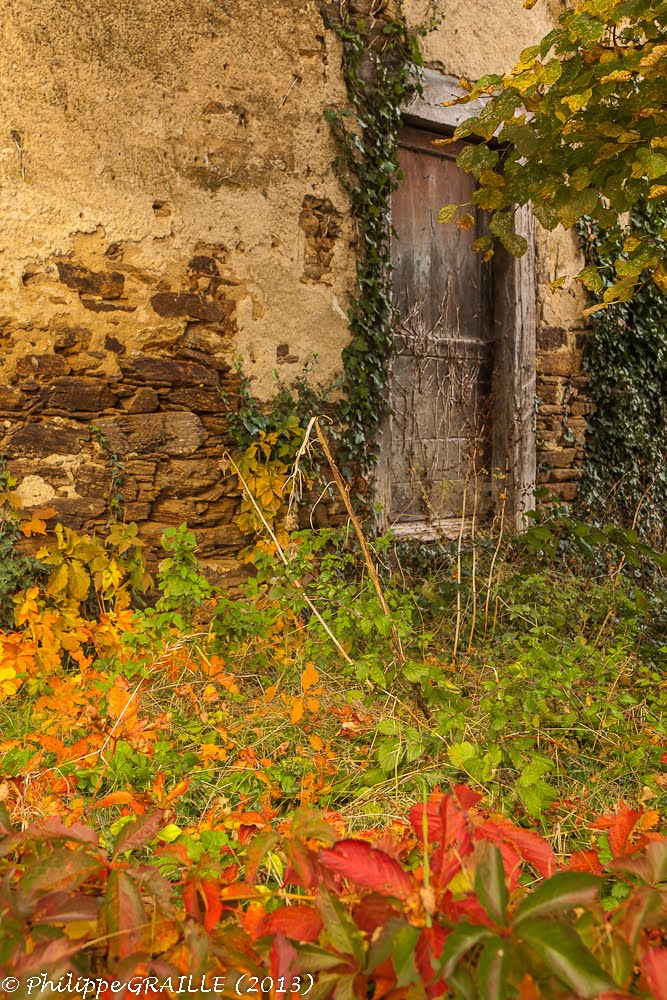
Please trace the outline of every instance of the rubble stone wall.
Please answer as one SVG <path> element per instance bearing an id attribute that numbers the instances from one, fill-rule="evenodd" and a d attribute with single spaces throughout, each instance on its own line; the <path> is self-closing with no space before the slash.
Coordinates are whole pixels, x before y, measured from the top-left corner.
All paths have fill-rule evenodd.
<path id="1" fill-rule="evenodd" d="M 113 453 L 122 469 L 127 518 L 138 521 L 142 537 L 153 545 L 165 526 L 187 521 L 196 531 L 205 563 L 220 578 L 236 573 L 233 555 L 243 542 L 232 520 L 236 500 L 223 457 L 226 450 L 225 411 L 237 386 L 235 359 L 241 356 L 256 395 L 267 397 L 275 390 L 274 369 L 288 381 L 318 356 L 315 377 L 325 381 L 340 370 L 341 352 L 349 338 L 345 309 L 356 263 L 347 201 L 331 167 L 336 151 L 323 111 L 346 100 L 337 37 L 325 30 L 317 0 L 175 0 L 98 0 L 90 6 L 74 0 L 34 0 L 26 5 L 0 0 L 3 16 L 0 109 L 0 445 L 26 504 L 49 504 L 73 527 L 93 529 L 105 522 Z"/>

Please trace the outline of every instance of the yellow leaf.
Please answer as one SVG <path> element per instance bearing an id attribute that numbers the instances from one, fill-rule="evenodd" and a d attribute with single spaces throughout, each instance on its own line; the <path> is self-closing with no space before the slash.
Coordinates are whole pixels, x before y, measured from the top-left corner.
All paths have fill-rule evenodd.
<path id="1" fill-rule="evenodd" d="M 302 699 L 295 699 L 292 705 L 290 719 L 291 723 L 295 725 L 300 721 L 304 714 L 304 703 Z"/>
<path id="2" fill-rule="evenodd" d="M 320 706 L 320 702 L 315 698 L 307 698 L 307 705 L 310 711 L 314 713 L 318 713 Z"/>
<path id="3" fill-rule="evenodd" d="M 667 270 L 661 265 L 654 270 L 652 277 L 654 282 L 663 293 L 667 293 Z"/>
<path id="4" fill-rule="evenodd" d="M 88 596 L 90 585 L 90 576 L 80 561 L 76 560 L 71 563 L 69 570 L 69 591 L 72 597 L 77 601 L 84 601 Z"/>
<path id="5" fill-rule="evenodd" d="M 277 686 L 273 685 L 267 689 L 264 695 L 264 700 L 267 704 L 271 702 L 275 696 L 277 690 Z"/>
<path id="6" fill-rule="evenodd" d="M 319 673 L 315 668 L 313 664 L 309 662 L 302 673 L 301 681 L 303 690 L 306 691 L 315 686 L 319 680 Z"/>
<path id="7" fill-rule="evenodd" d="M 309 735 L 309 741 L 311 746 L 315 751 L 319 751 L 323 750 L 324 746 L 324 742 L 320 736 L 316 734 Z"/>
<path id="8" fill-rule="evenodd" d="M 69 576 L 68 568 L 65 564 L 61 564 L 51 575 L 45 589 L 46 593 L 51 596 L 55 596 L 62 592 L 67 587 Z"/>

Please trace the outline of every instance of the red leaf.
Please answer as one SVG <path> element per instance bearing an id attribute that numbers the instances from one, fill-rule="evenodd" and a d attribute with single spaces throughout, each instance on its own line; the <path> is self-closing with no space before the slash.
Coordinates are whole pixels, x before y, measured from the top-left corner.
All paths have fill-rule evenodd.
<path id="1" fill-rule="evenodd" d="M 270 955 L 270 965 L 271 975 L 276 986 L 282 981 L 290 982 L 298 972 L 298 958 L 296 950 L 279 930 L 272 944 Z M 285 993 L 277 993 L 273 988 L 270 994 L 271 1000 L 277 997 L 284 1000 Z"/>
<path id="2" fill-rule="evenodd" d="M 258 937 L 275 936 L 279 933 L 290 939 L 301 942 L 314 943 L 317 939 L 324 924 L 313 906 L 297 905 L 274 911 L 263 919 L 258 928 Z"/>
<path id="3" fill-rule="evenodd" d="M 467 811 L 474 807 L 483 798 L 482 794 L 472 791 L 468 786 L 458 784 L 452 786 L 452 790 L 461 806 Z"/>
<path id="4" fill-rule="evenodd" d="M 660 949 L 651 949 L 645 952 L 641 964 L 642 971 L 653 994 L 655 1000 L 667 1000 L 667 948 Z"/>
<path id="5" fill-rule="evenodd" d="M 417 838 L 420 843 L 424 843 L 424 829 L 426 825 L 426 842 L 430 844 L 440 842 L 443 834 L 439 805 L 433 801 L 425 804 L 419 803 L 412 807 L 409 812 L 409 819 Z M 427 816 L 424 824 L 424 812 Z"/>
<path id="6" fill-rule="evenodd" d="M 590 872 L 597 874 L 602 874 L 603 868 L 599 859 L 597 851 L 589 849 L 573 853 L 567 866 L 567 870 Z"/>
<path id="7" fill-rule="evenodd" d="M 37 893 L 41 891 L 74 890 L 94 874 L 98 873 L 102 867 L 99 859 L 80 851 L 76 852 L 63 848 L 54 850 L 43 857 L 36 860 L 26 868 L 23 880 L 23 889 Z"/>
<path id="8" fill-rule="evenodd" d="M 256 879 L 258 869 L 263 859 L 269 851 L 278 844 L 280 839 L 277 834 L 267 831 L 255 836 L 247 846 L 245 857 L 245 879 L 250 884 L 254 884 Z"/>
<path id="9" fill-rule="evenodd" d="M 220 887 L 218 882 L 210 879 L 202 879 L 199 885 L 199 894 L 204 903 L 204 926 L 207 931 L 213 930 L 218 924 L 222 911 L 222 905 L 220 897 Z"/>
<path id="10" fill-rule="evenodd" d="M 530 864 L 544 877 L 549 877 L 555 869 L 555 857 L 553 849 L 544 839 L 534 832 L 517 827 L 501 817 L 494 817 L 494 820 L 487 820 L 478 825 L 475 830 L 475 839 L 486 839 L 496 843 L 500 846 L 503 842 L 511 844 L 515 847 L 522 858 Z"/>
<path id="11" fill-rule="evenodd" d="M 636 826 L 641 813 L 634 809 L 624 808 L 614 816 L 606 816 L 590 825 L 596 829 L 609 830 L 609 846 L 614 857 L 618 858 L 623 854 L 631 854 L 630 835 Z"/>
<path id="12" fill-rule="evenodd" d="M 363 841 L 348 839 L 339 841 L 334 847 L 321 849 L 320 860 L 325 867 L 361 887 L 386 895 L 405 900 L 412 896 L 417 887 L 412 878 L 397 861 Z"/>
<path id="13" fill-rule="evenodd" d="M 435 967 L 444 947 L 448 934 L 440 925 L 435 924 L 430 928 L 425 928 L 421 933 L 415 949 L 415 963 L 424 982 L 428 998 L 447 995 L 447 986 L 443 980 L 436 978 L 436 971 Z"/>
<path id="14" fill-rule="evenodd" d="M 360 930 L 370 935 L 378 928 L 387 924 L 389 920 L 398 916 L 398 912 L 395 906 L 387 897 L 374 893 L 363 897 L 360 903 L 353 910 L 353 921 Z"/>
<path id="15" fill-rule="evenodd" d="M 99 838 L 97 832 L 84 824 L 74 823 L 69 826 L 65 825 L 61 817 L 57 816 L 51 816 L 37 824 L 31 824 L 24 833 L 25 838 L 43 840 L 58 839 L 86 843 L 97 846 L 99 842 Z"/>
<path id="16" fill-rule="evenodd" d="M 127 957 L 140 949 L 144 928 L 146 924 L 146 912 L 138 888 L 131 878 L 124 871 L 111 871 L 107 883 L 104 906 L 108 939 L 109 958 L 114 962 Z"/>
<path id="17" fill-rule="evenodd" d="M 160 809 L 146 814 L 129 823 L 123 827 L 115 841 L 113 856 L 114 860 L 122 852 L 142 847 L 150 843 L 155 837 L 162 825 L 164 811 Z"/>

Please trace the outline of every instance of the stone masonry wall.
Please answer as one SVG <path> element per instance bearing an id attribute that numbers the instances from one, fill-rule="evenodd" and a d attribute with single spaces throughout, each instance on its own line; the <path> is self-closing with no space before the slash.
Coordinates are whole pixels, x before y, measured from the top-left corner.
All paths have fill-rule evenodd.
<path id="1" fill-rule="evenodd" d="M 225 414 L 237 385 L 235 359 L 240 355 L 256 394 L 265 398 L 275 391 L 274 368 L 288 382 L 318 355 L 315 377 L 324 381 L 339 371 L 348 332 L 344 305 L 354 276 L 353 232 L 346 199 L 330 166 L 336 152 L 323 111 L 346 100 L 337 38 L 325 30 L 317 0 L 138 0 L 130 5 L 104 0 L 86 6 L 75 0 L 34 0 L 26 5 L 0 0 L 3 16 L 0 111 L 0 446 L 26 505 L 50 505 L 74 528 L 95 529 L 106 521 L 113 452 L 124 476 L 125 516 L 139 523 L 141 536 L 154 547 L 165 526 L 186 522 L 195 529 L 206 566 L 219 579 L 233 580 L 238 568 L 233 555 L 243 543 L 232 521 L 237 499 L 222 456 L 228 447 Z"/>
<path id="2" fill-rule="evenodd" d="M 239 355 L 260 399 L 274 392 L 276 370 L 287 382 L 318 357 L 314 377 L 324 382 L 340 370 L 342 349 L 349 340 L 345 303 L 354 281 L 355 235 L 348 204 L 331 166 L 336 150 L 323 110 L 346 102 L 338 40 L 324 26 L 318 0 L 134 0 L 132 5 L 103 0 L 87 6 L 76 0 L 2 0 L 3 40 L 0 52 L 0 447 L 26 506 L 53 506 L 67 524 L 92 531 L 105 525 L 114 464 L 122 474 L 126 519 L 135 520 L 153 552 L 165 527 L 187 521 L 197 534 L 204 563 L 218 581 L 232 583 L 238 575 L 235 553 L 244 542 L 232 521 L 238 500 L 223 457 L 229 446 L 225 415 L 237 386 L 236 360 Z M 587 413 L 580 370 L 581 302 L 570 292 L 545 291 L 566 244 L 546 235 L 540 243 L 539 431 L 545 479 L 568 499 L 574 491 Z M 451 0 L 444 26 L 424 43 L 427 62 L 447 73 L 468 75 L 508 67 L 522 48 L 540 38 L 551 24 L 549 7 L 529 13 L 515 0 L 498 17 L 483 0 Z M 406 13 L 414 23 L 425 10 L 425 0 L 406 0 Z"/>

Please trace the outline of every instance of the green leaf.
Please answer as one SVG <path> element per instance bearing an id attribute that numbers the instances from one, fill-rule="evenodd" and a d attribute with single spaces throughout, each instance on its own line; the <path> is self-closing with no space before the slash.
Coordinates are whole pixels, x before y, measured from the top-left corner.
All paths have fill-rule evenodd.
<path id="1" fill-rule="evenodd" d="M 322 887 L 317 894 L 316 906 L 325 926 L 325 931 L 328 939 L 335 949 L 343 954 L 354 956 L 354 957 L 361 968 L 365 962 L 365 951 L 362 937 L 358 929 L 341 903 L 330 893 Z"/>
<path id="2" fill-rule="evenodd" d="M 477 747 L 468 741 L 452 744 L 447 750 L 447 755 L 451 763 L 457 768 L 462 770 L 466 770 L 469 763 L 478 758 L 478 751 Z"/>
<path id="3" fill-rule="evenodd" d="M 505 881 L 505 872 L 501 852 L 496 844 L 484 843 L 482 849 L 482 854 L 475 871 L 475 890 L 480 902 L 493 921 L 497 924 L 505 924 L 508 902 L 508 893 Z"/>
<path id="4" fill-rule="evenodd" d="M 514 916 L 513 925 L 517 926 L 526 919 L 551 915 L 581 905 L 589 906 L 598 898 L 601 882 L 597 876 L 582 872 L 560 872 L 541 883 L 520 905 Z"/>
<path id="5" fill-rule="evenodd" d="M 593 265 L 586 266 L 578 273 L 577 278 L 583 283 L 586 288 L 595 293 L 600 294 L 604 288 L 604 284 L 598 268 Z"/>
<path id="6" fill-rule="evenodd" d="M 572 928 L 552 920 L 535 920 L 522 924 L 520 931 L 521 938 L 542 960 L 551 974 L 556 976 L 571 989 L 583 998 L 595 998 L 599 993 L 619 988 L 600 965 Z"/>
<path id="7" fill-rule="evenodd" d="M 514 257 L 521 257 L 526 253 L 528 246 L 526 239 L 519 234 L 511 233 L 500 237 L 501 242 L 505 249 Z"/>
<path id="8" fill-rule="evenodd" d="M 480 1000 L 505 1000 L 509 966 L 510 950 L 510 944 L 508 940 L 504 940 L 495 935 L 484 947 L 479 958 L 478 977 L 480 992 Z"/>
<path id="9" fill-rule="evenodd" d="M 440 973 L 444 979 L 449 980 L 456 967 L 466 953 L 481 943 L 494 937 L 491 931 L 484 927 L 462 923 L 457 925 L 453 932 L 448 937 L 439 961 Z"/>

